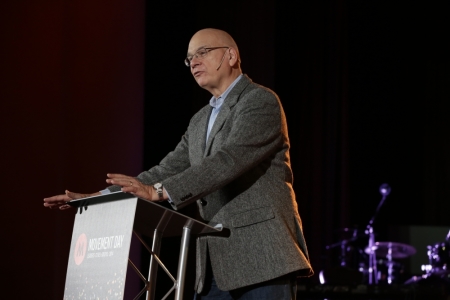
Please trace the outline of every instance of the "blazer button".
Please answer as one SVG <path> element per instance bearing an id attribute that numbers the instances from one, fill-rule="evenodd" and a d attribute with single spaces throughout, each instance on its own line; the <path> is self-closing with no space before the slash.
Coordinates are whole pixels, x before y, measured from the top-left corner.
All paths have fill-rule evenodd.
<path id="1" fill-rule="evenodd" d="M 207 205 L 207 201 L 203 199 L 200 199 L 200 202 L 202 206 L 206 206 Z"/>

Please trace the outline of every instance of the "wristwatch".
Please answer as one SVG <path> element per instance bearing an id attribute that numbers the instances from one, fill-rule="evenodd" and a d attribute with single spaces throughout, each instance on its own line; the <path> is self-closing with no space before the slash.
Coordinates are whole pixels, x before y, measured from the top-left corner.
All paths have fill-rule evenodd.
<path id="1" fill-rule="evenodd" d="M 155 183 L 153 186 L 154 189 L 158 195 L 158 196 L 160 200 L 164 200 L 163 197 L 163 187 L 162 183 Z"/>

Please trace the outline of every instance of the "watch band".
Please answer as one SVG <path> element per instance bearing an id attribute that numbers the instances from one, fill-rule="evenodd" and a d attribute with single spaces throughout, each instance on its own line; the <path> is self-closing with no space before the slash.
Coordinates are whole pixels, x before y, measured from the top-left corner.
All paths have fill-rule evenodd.
<path id="1" fill-rule="evenodd" d="M 160 200 L 164 200 L 163 197 L 163 187 L 162 183 L 157 183 L 153 185 L 153 187 L 158 195 L 158 196 Z"/>

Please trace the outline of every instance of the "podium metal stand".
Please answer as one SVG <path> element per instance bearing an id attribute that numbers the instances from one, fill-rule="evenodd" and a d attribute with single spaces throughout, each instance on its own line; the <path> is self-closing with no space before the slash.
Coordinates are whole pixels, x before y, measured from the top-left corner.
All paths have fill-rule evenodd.
<path id="1" fill-rule="evenodd" d="M 222 231 L 222 226 L 218 224 L 206 224 L 153 202 L 141 199 L 131 194 L 120 192 L 116 192 L 107 195 L 97 196 L 74 200 L 67 203 L 78 209 L 74 225 L 67 272 L 64 299 L 123 299 L 124 294 L 127 265 L 128 263 L 144 282 L 145 286 L 134 299 L 139 299 L 146 292 L 146 300 L 155 300 L 156 277 L 158 265 L 167 273 L 174 283 L 172 287 L 162 299 L 166 299 L 175 289 L 175 300 L 183 300 L 185 274 L 190 235 L 214 234 Z M 181 236 L 181 244 L 176 278 L 171 275 L 159 257 L 162 237 Z M 129 258 L 131 239 L 133 233 L 149 251 L 151 255 L 148 277 L 144 276 L 136 265 Z M 153 237 L 152 248 L 148 247 L 141 236 Z"/>

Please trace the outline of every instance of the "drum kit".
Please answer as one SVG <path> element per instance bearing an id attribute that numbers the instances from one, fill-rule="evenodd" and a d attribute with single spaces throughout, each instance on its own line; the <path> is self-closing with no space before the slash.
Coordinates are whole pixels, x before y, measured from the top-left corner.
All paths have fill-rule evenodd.
<path id="1" fill-rule="evenodd" d="M 413 246 L 403 243 L 388 241 L 379 241 L 370 243 L 370 233 L 362 232 L 356 229 L 344 228 L 340 232 L 353 232 L 352 237 L 327 246 L 327 249 L 339 248 L 339 255 L 338 266 L 327 270 L 322 270 L 319 274 L 319 278 L 322 284 L 327 283 L 374 284 L 393 284 L 402 283 L 405 267 L 402 260 L 415 254 L 416 250 Z"/>
<path id="2" fill-rule="evenodd" d="M 436 243 L 437 244 L 427 246 L 428 264 L 422 266 L 423 276 L 414 276 L 407 280 L 408 274 L 405 274 L 405 264 L 401 261 L 408 258 L 416 253 L 416 249 L 412 245 L 391 241 L 375 241 L 375 233 L 372 226 L 379 210 L 390 191 L 388 184 L 383 184 L 380 188 L 380 192 L 383 197 L 374 215 L 365 229 L 347 228 L 336 230 L 340 238 L 338 242 L 326 246 L 326 250 L 338 249 L 339 253 L 337 262 L 338 266 L 330 268 L 320 271 L 319 278 L 321 284 L 385 284 L 389 285 L 396 284 L 408 284 L 416 282 L 432 277 L 436 277 L 450 279 L 450 230 L 444 242 Z"/>
<path id="3" fill-rule="evenodd" d="M 404 243 L 389 241 L 378 241 L 373 243 L 373 246 L 369 246 L 367 234 L 357 229 L 345 228 L 337 231 L 340 233 L 351 234 L 350 238 L 345 238 L 336 243 L 326 246 L 328 250 L 339 249 L 339 256 L 335 267 L 320 271 L 319 278 L 322 284 L 328 283 L 335 284 L 385 284 L 392 285 L 434 282 L 440 282 L 450 286 L 450 231 L 444 241 L 433 244 L 427 246 L 427 253 L 428 263 L 421 266 L 423 274 L 418 276 L 407 277 L 404 260 L 410 257 L 416 253 L 415 247 Z"/>

